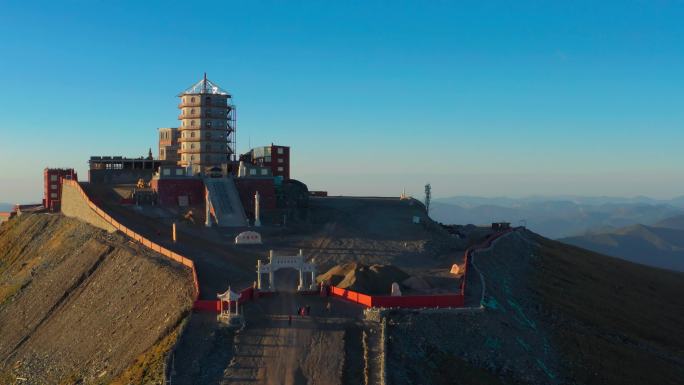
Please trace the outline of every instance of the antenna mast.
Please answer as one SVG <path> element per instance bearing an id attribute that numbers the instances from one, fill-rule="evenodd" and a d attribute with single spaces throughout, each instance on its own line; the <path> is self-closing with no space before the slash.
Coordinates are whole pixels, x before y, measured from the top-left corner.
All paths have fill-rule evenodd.
<path id="1" fill-rule="evenodd" d="M 426 213 L 429 215 L 430 204 L 431 200 L 431 187 L 430 183 L 427 183 L 425 186 L 425 201 Z"/>

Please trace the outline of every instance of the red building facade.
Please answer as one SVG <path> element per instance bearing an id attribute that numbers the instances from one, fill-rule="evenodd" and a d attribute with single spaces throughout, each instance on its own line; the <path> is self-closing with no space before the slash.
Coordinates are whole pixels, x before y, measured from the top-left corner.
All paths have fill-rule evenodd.
<path id="1" fill-rule="evenodd" d="M 252 150 L 252 164 L 271 168 L 273 177 L 280 176 L 285 180 L 290 179 L 290 147 L 275 145 L 271 144 L 270 146 L 259 147 Z"/>
<path id="2" fill-rule="evenodd" d="M 77 180 L 77 173 L 72 169 L 67 169 L 45 168 L 44 173 L 44 192 L 43 205 L 49 212 L 57 212 L 60 210 L 63 179 Z"/>
<path id="3" fill-rule="evenodd" d="M 163 206 L 177 207 L 180 206 L 196 206 L 204 204 L 205 196 L 205 190 L 203 181 L 198 178 L 153 178 L 150 183 L 153 190 L 157 193 L 158 199 L 158 203 Z"/>
<path id="4" fill-rule="evenodd" d="M 260 195 L 260 209 L 263 213 L 276 209 L 276 196 L 274 182 L 273 178 L 247 178 L 239 178 L 235 179 L 236 186 L 245 212 L 248 218 L 253 219 L 254 217 L 254 208 L 255 204 L 254 199 L 255 193 L 258 191 Z"/>

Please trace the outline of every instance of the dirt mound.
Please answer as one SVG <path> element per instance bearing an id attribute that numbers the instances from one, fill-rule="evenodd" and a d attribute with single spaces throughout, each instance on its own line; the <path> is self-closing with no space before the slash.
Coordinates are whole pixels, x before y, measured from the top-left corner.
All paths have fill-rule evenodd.
<path id="1" fill-rule="evenodd" d="M 159 348 L 168 349 L 171 344 L 168 340 L 192 305 L 192 278 L 188 270 L 142 248 L 118 234 L 110 234 L 82 222 L 57 215 L 24 215 L 0 226 L 0 342 L 0 383 L 12 383 L 16 377 L 26 378 L 25 384 L 64 383 L 108 383 L 122 375 L 126 378 L 145 378 L 146 383 L 161 381 L 164 354 Z"/>
<path id="2" fill-rule="evenodd" d="M 391 285 L 395 282 L 399 283 L 404 281 L 410 276 L 398 268 L 393 266 L 383 265 L 366 265 L 359 263 L 348 263 L 333 267 L 327 272 L 316 277 L 318 282 L 327 281 L 338 287 L 352 290 L 367 294 L 385 295 L 389 295 L 391 290 Z"/>

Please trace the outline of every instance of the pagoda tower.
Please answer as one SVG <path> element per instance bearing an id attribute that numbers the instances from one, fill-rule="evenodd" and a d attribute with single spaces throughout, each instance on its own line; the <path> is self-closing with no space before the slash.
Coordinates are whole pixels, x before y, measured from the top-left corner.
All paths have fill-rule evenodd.
<path id="1" fill-rule="evenodd" d="M 235 107 L 232 103 L 232 98 L 230 94 L 208 79 L 204 73 L 204 78 L 177 96 L 182 100 L 178 106 L 181 111 L 178 141 L 178 165 L 185 167 L 192 166 L 192 173 L 206 173 L 212 168 L 217 167 L 222 168 L 226 164 L 233 160 L 234 155 Z"/>

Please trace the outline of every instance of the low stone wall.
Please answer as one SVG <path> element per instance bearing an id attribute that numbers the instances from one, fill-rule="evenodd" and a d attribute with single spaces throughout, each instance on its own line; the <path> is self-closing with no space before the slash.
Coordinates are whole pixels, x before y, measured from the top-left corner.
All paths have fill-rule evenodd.
<path id="1" fill-rule="evenodd" d="M 92 225 L 110 232 L 115 232 L 117 229 L 111 224 L 104 220 L 101 216 L 97 214 L 91 206 L 91 203 L 80 188 L 74 185 L 76 182 L 72 183 L 64 183 L 62 186 L 62 196 L 61 211 L 65 216 L 79 219 Z"/>

